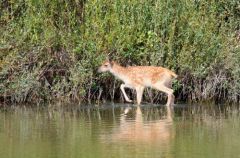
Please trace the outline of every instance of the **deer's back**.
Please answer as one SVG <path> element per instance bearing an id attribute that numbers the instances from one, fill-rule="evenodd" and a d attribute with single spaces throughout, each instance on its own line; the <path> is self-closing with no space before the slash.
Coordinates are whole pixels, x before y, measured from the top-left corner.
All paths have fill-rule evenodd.
<path id="1" fill-rule="evenodd" d="M 133 75 L 138 76 L 149 77 L 153 77 L 152 75 L 156 74 L 160 74 L 166 72 L 166 69 L 162 67 L 148 66 L 129 66 L 131 67 L 127 67 L 128 72 L 127 70 L 127 72 Z"/>
<path id="2" fill-rule="evenodd" d="M 159 81 L 164 78 L 164 77 L 169 76 L 169 71 L 171 71 L 167 69 L 162 67 L 148 66 L 131 66 L 126 68 L 127 71 L 126 72 L 132 82 L 143 85 L 144 86 L 153 86 L 151 85 Z"/>

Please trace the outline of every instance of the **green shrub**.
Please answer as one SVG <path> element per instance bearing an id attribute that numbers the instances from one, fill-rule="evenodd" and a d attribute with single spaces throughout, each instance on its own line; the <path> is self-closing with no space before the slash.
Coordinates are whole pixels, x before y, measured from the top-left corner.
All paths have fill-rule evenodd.
<path id="1" fill-rule="evenodd" d="M 118 83 L 108 75 L 99 75 L 95 71 L 110 51 L 114 51 L 113 55 L 114 59 L 123 65 L 156 65 L 170 68 L 179 74 L 178 81 L 174 81 L 174 89 L 179 100 L 219 100 L 239 102 L 240 78 L 239 72 L 240 68 L 239 62 L 240 56 L 239 38 L 240 22 L 240 4 L 238 0 L 225 1 L 203 0 L 169 0 L 152 0 L 148 1 L 138 0 L 95 0 L 87 1 L 83 0 L 73 1 L 55 0 L 49 1 L 21 0 L 17 2 L 5 0 L 0 3 L 1 12 L 0 18 L 0 100 L 15 102 L 36 102 L 54 100 L 75 100 L 82 101 L 100 99 L 114 99 L 121 98 L 121 94 L 114 93 Z M 159 95 L 154 91 L 152 96 L 145 94 L 145 98 L 155 102 L 159 102 Z"/>

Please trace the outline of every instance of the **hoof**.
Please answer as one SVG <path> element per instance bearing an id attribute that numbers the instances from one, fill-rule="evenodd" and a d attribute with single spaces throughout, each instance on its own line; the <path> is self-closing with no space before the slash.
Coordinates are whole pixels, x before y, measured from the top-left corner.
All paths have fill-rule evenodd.
<path id="1" fill-rule="evenodd" d="M 126 102 L 128 102 L 132 103 L 134 101 L 130 100 L 126 100 Z"/>
<path id="2" fill-rule="evenodd" d="M 173 107 L 175 105 L 173 104 L 167 104 L 164 106 L 169 107 Z"/>

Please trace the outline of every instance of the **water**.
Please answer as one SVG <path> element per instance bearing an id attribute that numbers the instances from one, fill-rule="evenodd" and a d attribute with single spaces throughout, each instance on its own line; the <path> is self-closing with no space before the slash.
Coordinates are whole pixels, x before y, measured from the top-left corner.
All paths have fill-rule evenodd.
<path id="1" fill-rule="evenodd" d="M 221 106 L 211 106 L 201 105 L 193 106 L 179 105 L 173 110 L 164 107 L 152 105 L 146 105 L 139 107 L 128 105 L 114 104 L 116 105 L 105 105 L 100 107 L 72 106 L 67 105 L 63 106 L 53 106 L 42 108 L 17 106 L 9 108 L 2 108 L 0 114 L 0 158 L 87 158 L 96 157 L 100 158 L 113 157 L 143 157 L 184 158 L 188 157 L 195 158 L 225 158 L 229 157 L 234 158 L 240 158 L 240 121 L 239 108 L 235 107 Z"/>

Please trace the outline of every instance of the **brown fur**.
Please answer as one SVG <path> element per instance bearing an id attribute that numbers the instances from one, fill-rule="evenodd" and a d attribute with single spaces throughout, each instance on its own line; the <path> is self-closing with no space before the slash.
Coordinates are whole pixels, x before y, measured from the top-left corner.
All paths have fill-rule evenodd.
<path id="1" fill-rule="evenodd" d="M 137 92 L 137 101 L 138 105 L 141 103 L 142 97 L 143 92 L 145 87 L 150 87 L 164 92 L 168 95 L 168 99 L 167 106 L 171 106 L 174 102 L 174 98 L 173 91 L 171 88 L 172 79 L 178 77 L 175 73 L 168 69 L 162 67 L 150 66 L 135 66 L 123 67 L 118 64 L 114 62 L 109 62 L 111 61 L 107 60 L 99 67 L 99 72 L 104 72 L 108 71 L 121 80 L 126 84 L 121 84 L 121 89 L 124 95 L 125 100 L 129 102 L 133 102 L 128 98 L 124 89 L 125 88 L 131 88 L 136 90 Z"/>

